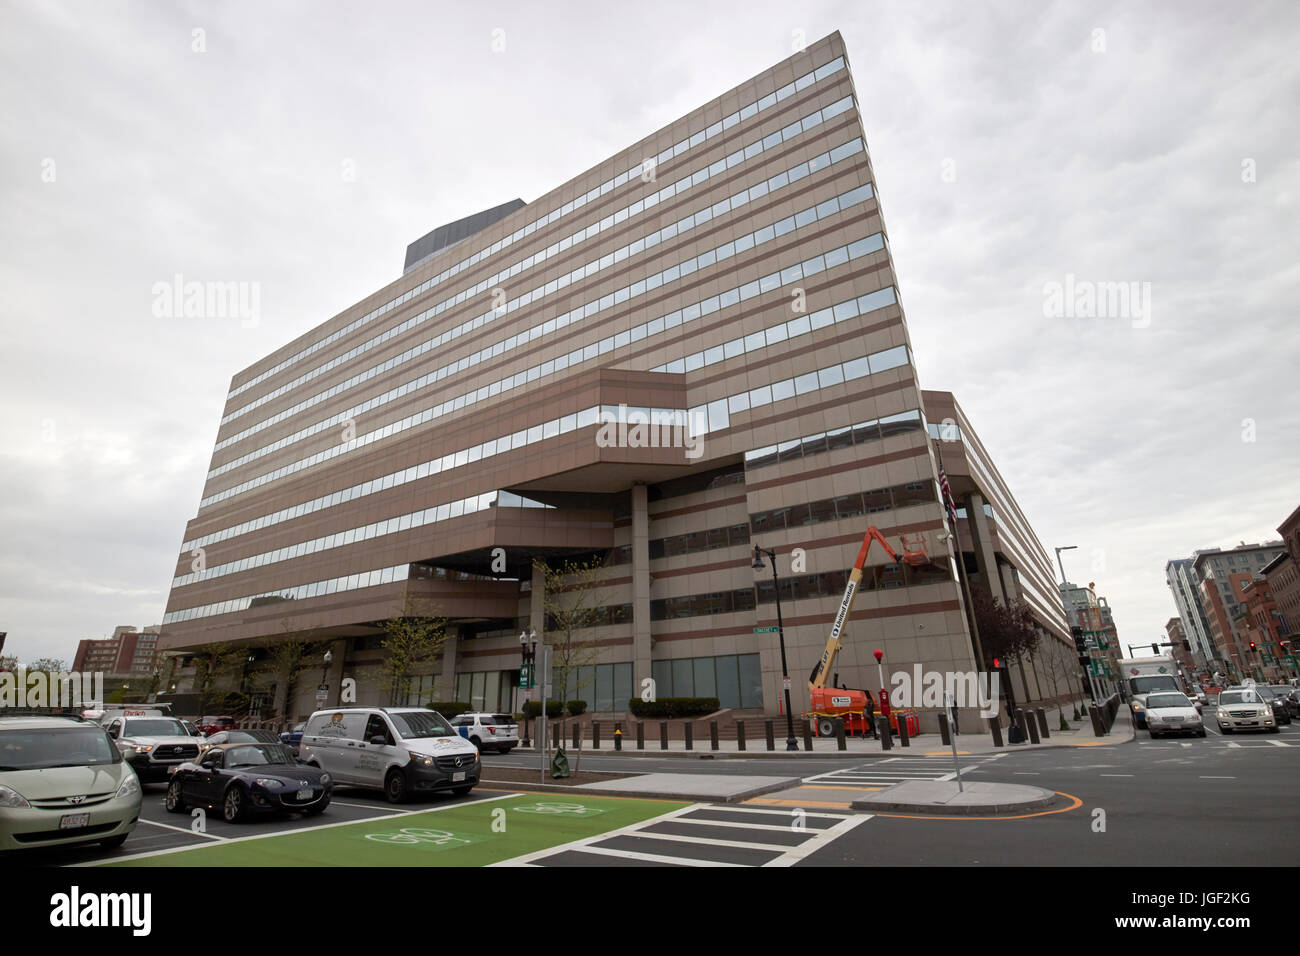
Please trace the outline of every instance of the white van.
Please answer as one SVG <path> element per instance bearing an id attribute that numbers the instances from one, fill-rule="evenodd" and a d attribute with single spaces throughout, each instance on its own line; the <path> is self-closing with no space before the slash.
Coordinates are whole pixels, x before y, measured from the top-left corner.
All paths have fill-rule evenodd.
<path id="1" fill-rule="evenodd" d="M 477 747 L 459 736 L 441 715 L 428 709 L 407 707 L 348 707 L 314 712 L 305 724 L 300 745 L 299 760 L 331 773 L 336 787 L 354 786 L 382 790 L 391 803 L 403 802 L 411 793 L 449 791 L 461 796 L 468 793 L 480 780 L 480 765 Z"/>

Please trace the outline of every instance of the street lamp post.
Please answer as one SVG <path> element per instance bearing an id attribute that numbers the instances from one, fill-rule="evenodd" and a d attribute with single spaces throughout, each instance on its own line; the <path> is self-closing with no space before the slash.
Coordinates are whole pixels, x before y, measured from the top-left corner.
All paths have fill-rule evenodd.
<path id="1" fill-rule="evenodd" d="M 1066 583 L 1066 577 L 1063 568 L 1063 563 L 1061 557 L 1061 551 L 1077 549 L 1078 546 L 1065 546 L 1063 547 L 1056 547 L 1055 550 L 1058 561 L 1058 565 L 1061 572 L 1061 580 L 1062 584 Z"/>
<path id="2" fill-rule="evenodd" d="M 770 560 L 773 574 L 778 625 L 779 642 L 781 657 L 784 700 L 787 721 L 787 732 L 786 751 L 798 751 L 798 745 L 794 732 L 791 705 L 790 688 L 781 609 L 776 557 L 774 550 L 762 549 L 755 543 L 752 567 L 756 570 L 763 570 L 762 555 L 766 554 Z"/>
<path id="3" fill-rule="evenodd" d="M 322 706 L 328 703 L 328 690 L 326 682 L 328 674 L 328 670 L 333 658 L 332 651 L 327 649 L 323 657 L 322 677 L 320 686 L 327 689 L 325 691 L 326 695 L 325 700 L 321 701 Z"/>
<path id="4" fill-rule="evenodd" d="M 530 632 L 521 631 L 519 636 L 522 664 L 521 674 L 526 675 L 527 679 L 523 681 L 525 693 L 524 698 L 525 707 L 524 711 L 525 723 L 523 740 L 521 746 L 526 747 L 532 746 L 529 736 L 529 718 L 526 707 L 530 697 L 530 691 L 533 680 L 533 669 L 535 664 L 537 637 L 537 632 L 533 628 Z"/>

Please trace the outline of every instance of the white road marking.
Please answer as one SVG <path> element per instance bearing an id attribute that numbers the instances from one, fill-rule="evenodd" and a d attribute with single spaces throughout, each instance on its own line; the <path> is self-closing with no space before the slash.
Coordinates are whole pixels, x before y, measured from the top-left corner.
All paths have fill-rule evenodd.
<path id="1" fill-rule="evenodd" d="M 1133 777 L 1133 774 L 1101 774 L 1098 776 L 1105 777 Z"/>
<path id="2" fill-rule="evenodd" d="M 584 850 L 594 843 L 609 839 L 616 836 L 631 834 L 643 826 L 670 820 L 703 807 L 711 807 L 711 804 L 692 804 L 636 824 L 562 844 L 494 863 L 488 865 L 494 867 L 508 867 L 526 863 L 531 863 L 540 859 L 569 850 Z"/>
<path id="3" fill-rule="evenodd" d="M 400 809 L 395 807 L 374 805 L 368 805 L 349 803 L 336 800 L 331 800 L 331 806 L 342 806 L 379 811 L 386 811 L 400 814 L 409 813 L 418 813 L 426 811 L 415 809 Z"/>
<path id="4" fill-rule="evenodd" d="M 637 860 L 645 862 L 666 863 L 676 865 L 692 867 L 744 867 L 744 864 L 657 854 L 633 851 L 617 850 L 593 846 L 584 846 L 577 848 L 573 848 L 573 852 L 592 854 Z M 533 867 L 538 864 L 520 864 Z"/>
<path id="5" fill-rule="evenodd" d="M 1201 775 L 1200 779 L 1236 779 L 1236 776 L 1219 776 Z"/>
<path id="6" fill-rule="evenodd" d="M 1239 743 L 1229 741 L 1226 745 L 1227 748 L 1236 749 L 1241 749 L 1242 745 Z"/>
<path id="7" fill-rule="evenodd" d="M 198 832 L 187 827 L 183 827 L 162 823 L 147 819 L 142 817 L 138 822 L 166 829 L 208 838 L 219 841 L 228 841 L 230 838 L 204 832 Z"/>
<path id="8" fill-rule="evenodd" d="M 844 820 L 829 829 L 817 832 L 817 836 L 796 847 L 792 847 L 780 856 L 764 865 L 764 867 L 789 867 L 829 844 L 830 842 L 871 818 L 871 814 L 860 814 Z"/>
<path id="9" fill-rule="evenodd" d="M 1290 747 L 1292 744 L 1279 740 L 1270 740 L 1266 742 L 1274 746 L 1281 747 Z"/>

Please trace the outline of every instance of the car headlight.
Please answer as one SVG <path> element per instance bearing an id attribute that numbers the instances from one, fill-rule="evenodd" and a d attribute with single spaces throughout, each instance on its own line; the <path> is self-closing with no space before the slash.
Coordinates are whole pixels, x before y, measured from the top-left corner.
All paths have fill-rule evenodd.
<path id="1" fill-rule="evenodd" d="M 143 754 L 151 752 L 154 746 L 149 745 L 133 745 L 131 749 L 133 749 L 135 753 Z"/>
<path id="2" fill-rule="evenodd" d="M 427 767 L 432 767 L 434 762 L 432 757 L 414 752 L 409 752 L 409 758 L 412 763 L 418 764 Z"/>
<path id="3" fill-rule="evenodd" d="M 140 793 L 141 789 L 136 774 L 129 769 L 124 779 L 116 794 L 117 799 L 130 796 Z"/>
<path id="4" fill-rule="evenodd" d="M 275 778 L 258 778 L 254 781 L 257 786 L 270 790 L 275 790 L 279 789 L 284 785 L 281 781 Z"/>
<path id="5" fill-rule="evenodd" d="M 1221 719 L 1229 719 L 1230 715 L 1226 710 L 1222 709 L 1217 709 L 1216 716 Z"/>
<path id="6" fill-rule="evenodd" d="M 1139 702 L 1135 701 L 1132 706 L 1133 712 L 1141 712 L 1145 710 L 1144 706 Z"/>
<path id="7" fill-rule="evenodd" d="M 30 808 L 29 802 L 20 794 L 11 788 L 4 786 L 0 786 L 0 808 Z"/>

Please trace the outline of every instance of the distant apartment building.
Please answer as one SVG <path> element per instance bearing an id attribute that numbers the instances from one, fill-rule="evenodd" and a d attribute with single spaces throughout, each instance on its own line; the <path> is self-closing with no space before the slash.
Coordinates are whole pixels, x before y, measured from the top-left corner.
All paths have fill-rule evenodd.
<path id="1" fill-rule="evenodd" d="M 150 677 L 157 669 L 160 661 L 159 640 L 160 626 L 156 625 L 139 630 L 132 626 L 118 626 L 111 637 L 105 639 L 80 641 L 73 660 L 72 670 L 78 672 L 102 673 L 107 677 Z"/>
<path id="2" fill-rule="evenodd" d="M 1181 619 L 1177 617 L 1172 617 L 1165 624 L 1166 641 L 1170 645 L 1169 649 L 1184 674 L 1188 675 L 1194 679 L 1199 680 L 1205 677 L 1203 661 L 1198 661 L 1194 652 L 1184 647 L 1185 640 L 1190 647 Z"/>
<path id="3" fill-rule="evenodd" d="M 1242 544 L 1236 548 L 1225 550 L 1216 548 L 1196 551 L 1191 560 L 1199 597 L 1205 609 L 1217 657 L 1227 669 L 1226 675 L 1237 679 L 1252 675 L 1258 660 L 1252 660 L 1238 624 L 1246 618 L 1247 609 L 1241 602 L 1240 587 L 1285 550 L 1281 541 L 1261 544 Z"/>
<path id="4" fill-rule="evenodd" d="M 1106 598 L 1097 594 L 1095 582 L 1091 582 L 1085 587 L 1067 581 L 1057 585 L 1070 627 L 1077 628 L 1083 632 L 1086 644 L 1090 647 L 1089 656 L 1101 662 L 1104 674 L 1113 678 L 1118 676 L 1118 660 L 1127 655 L 1122 653 L 1113 614 Z"/>
<path id="5" fill-rule="evenodd" d="M 1182 622 L 1184 637 L 1191 643 L 1193 657 L 1201 665 L 1209 668 L 1211 673 L 1221 665 L 1221 655 L 1215 643 L 1194 567 L 1191 558 L 1170 560 L 1166 566 L 1166 579 L 1178 612 L 1178 619 Z"/>

